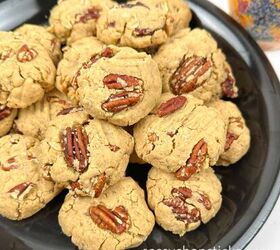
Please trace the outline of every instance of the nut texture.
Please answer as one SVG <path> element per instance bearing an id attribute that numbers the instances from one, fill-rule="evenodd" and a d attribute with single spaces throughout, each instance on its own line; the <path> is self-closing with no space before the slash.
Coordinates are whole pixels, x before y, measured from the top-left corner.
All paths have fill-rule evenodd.
<path id="1" fill-rule="evenodd" d="M 166 116 L 170 114 L 175 112 L 177 110 L 181 108 L 186 103 L 187 99 L 185 96 L 178 96 L 173 98 L 172 98 L 165 102 L 160 105 L 157 111 L 157 115 L 160 117 Z"/>
<path id="2" fill-rule="evenodd" d="M 226 80 L 222 83 L 222 87 L 223 95 L 226 97 L 231 98 L 235 98 L 239 95 L 238 94 L 235 90 L 236 86 L 235 88 L 236 81 L 231 71 L 227 68 L 225 69 L 227 76 Z"/>
<path id="3" fill-rule="evenodd" d="M 85 13 L 81 15 L 82 14 L 77 14 L 76 17 L 76 19 L 78 19 L 77 23 L 86 23 L 90 20 L 94 20 L 93 19 L 97 20 L 100 16 L 101 9 L 94 7 L 89 9 L 85 12 Z"/>
<path id="4" fill-rule="evenodd" d="M 6 118 L 12 113 L 12 109 L 11 109 L 7 107 L 2 107 L 4 108 L 0 108 L 0 121 Z"/>
<path id="5" fill-rule="evenodd" d="M 8 191 L 8 192 L 12 198 L 22 200 L 26 197 L 31 190 L 33 188 L 34 184 L 30 182 L 25 182 L 20 184 L 19 184 Z"/>
<path id="6" fill-rule="evenodd" d="M 38 54 L 38 53 L 35 49 L 27 47 L 29 46 L 25 44 L 26 45 L 24 45 L 18 50 L 17 55 L 17 60 L 22 63 L 29 62 L 36 58 Z"/>

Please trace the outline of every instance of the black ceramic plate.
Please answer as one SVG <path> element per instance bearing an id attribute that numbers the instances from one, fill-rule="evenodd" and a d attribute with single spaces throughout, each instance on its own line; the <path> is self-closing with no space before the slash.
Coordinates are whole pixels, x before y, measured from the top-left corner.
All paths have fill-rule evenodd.
<path id="1" fill-rule="evenodd" d="M 276 76 L 271 66 L 261 50 L 245 31 L 229 17 L 205 0 L 189 0 L 194 16 L 191 27 L 203 27 L 210 31 L 217 40 L 220 46 L 226 54 L 235 74 L 240 90 L 240 96 L 236 101 L 243 113 L 251 130 L 252 144 L 249 152 L 238 164 L 227 169 L 216 169 L 222 181 L 224 202 L 221 209 L 217 216 L 209 223 L 181 238 L 163 230 L 157 226 L 144 244 L 136 249 L 155 248 L 165 249 L 190 248 L 211 248 L 216 246 L 222 249 L 231 246 L 237 248 L 244 248 L 251 240 L 258 231 L 268 216 L 276 201 L 280 187 L 280 178 L 279 174 L 280 160 L 279 148 L 280 142 L 280 124 L 279 120 L 280 108 L 280 86 Z M 69 238 L 63 235 L 57 221 L 57 215 L 64 198 L 64 193 L 51 202 L 46 208 L 31 218 L 20 222 L 15 222 L 0 218 L 0 249 L 50 249 L 54 250 L 75 249 Z M 46 17 L 49 13 L 50 8 L 55 4 L 55 0 L 8 0 L 0 3 L 0 29 L 5 30 L 13 29 L 24 22 L 28 22 L 40 24 L 46 22 Z M 129 165 L 128 175 L 133 176 L 144 187 L 148 166 Z"/>

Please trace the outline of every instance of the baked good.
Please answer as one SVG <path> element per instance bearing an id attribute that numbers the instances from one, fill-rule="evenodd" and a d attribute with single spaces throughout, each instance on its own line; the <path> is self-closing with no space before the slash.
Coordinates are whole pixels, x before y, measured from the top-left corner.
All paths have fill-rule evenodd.
<path id="1" fill-rule="evenodd" d="M 202 223 L 206 224 L 208 222 L 215 216 L 221 207 L 222 199 L 221 192 L 222 188 L 219 180 L 215 175 L 213 170 L 209 168 L 194 175 L 186 181 L 177 180 L 174 175 L 161 170 L 157 168 L 152 168 L 149 173 L 147 182 L 148 202 L 150 208 L 154 211 L 157 223 L 166 230 L 178 235 L 182 236 L 187 232 L 195 230 Z"/>
<path id="2" fill-rule="evenodd" d="M 101 120 L 95 119 L 90 119 L 88 114 L 82 110 L 72 110 L 72 112 L 58 116 L 50 122 L 45 138 L 41 146 L 43 152 L 48 152 L 42 159 L 45 169 L 45 175 L 57 182 L 67 187 L 77 195 L 97 197 L 109 186 L 120 180 L 125 174 L 131 152 L 132 152 L 134 143 L 133 138 L 127 132 L 120 128 Z"/>
<path id="3" fill-rule="evenodd" d="M 68 195 L 59 213 L 59 223 L 64 233 L 71 238 L 72 242 L 81 249 L 85 250 L 112 249 L 121 250 L 136 247 L 146 240 L 146 239 L 153 229 L 155 222 L 152 212 L 149 210 L 144 198 L 144 191 L 130 178 L 125 178 L 109 188 L 97 199 L 86 197 L 75 197 Z"/>
<path id="4" fill-rule="evenodd" d="M 140 158 L 154 166 L 168 172 L 174 172 L 177 178 L 181 180 L 185 180 L 195 173 L 214 165 L 215 165 L 221 153 L 223 152 L 225 143 L 227 126 L 217 110 L 213 108 L 209 108 L 203 105 L 202 101 L 189 95 L 174 96 L 170 93 L 165 93 L 162 96 L 159 104 L 152 113 L 143 119 L 134 127 L 135 151 Z"/>
<path id="5" fill-rule="evenodd" d="M 224 54 L 218 47 L 217 43 L 211 35 L 205 30 L 196 28 L 192 30 L 186 29 L 180 31 L 159 49 L 158 53 L 154 56 L 154 60 L 158 63 L 163 81 L 163 92 L 172 92 L 177 95 L 179 94 L 190 93 L 194 96 L 208 102 L 212 99 L 216 99 L 225 96 L 231 98 L 237 97 L 238 91 L 234 77 L 231 68 L 227 62 Z"/>
<path id="6" fill-rule="evenodd" d="M 61 187 L 53 182 L 43 179 L 42 170 L 38 157 L 42 152 L 38 151 L 38 145 L 39 141 L 34 138 L 21 135 L 15 134 L 13 135 L 7 135 L 1 138 L 0 139 L 0 182 L 1 186 L 0 195 L 0 214 L 3 216 L 13 220 L 21 220 L 31 216 L 40 210 L 61 191 Z"/>
<path id="7" fill-rule="evenodd" d="M 182 0 L 134 0 L 136 1 L 131 1 L 117 5 L 104 12 L 97 24 L 97 37 L 106 44 L 112 44 L 124 46 L 128 46 L 133 48 L 142 49 L 160 45 L 166 42 L 167 38 L 181 29 L 188 26 L 191 19 L 191 12 L 186 2 Z"/>
<path id="8" fill-rule="evenodd" d="M 1 106 L 0 109 L 0 137 L 6 135 L 10 130 L 12 128 L 13 122 L 17 114 L 17 110 L 16 109 L 12 109 L 4 106 Z"/>

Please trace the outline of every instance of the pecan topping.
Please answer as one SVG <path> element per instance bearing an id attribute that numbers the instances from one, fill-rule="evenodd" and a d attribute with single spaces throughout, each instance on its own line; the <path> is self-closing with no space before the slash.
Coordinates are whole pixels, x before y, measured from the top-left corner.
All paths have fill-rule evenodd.
<path id="1" fill-rule="evenodd" d="M 153 30 L 149 28 L 141 28 L 137 27 L 139 28 L 135 28 L 133 32 L 133 36 L 140 37 L 146 36 L 150 36 L 154 34 L 158 29 Z"/>
<path id="2" fill-rule="evenodd" d="M 34 184 L 30 182 L 24 182 L 14 187 L 8 191 L 8 192 L 12 198 L 21 200 L 25 198 L 29 193 L 34 186 Z"/>
<path id="3" fill-rule="evenodd" d="M 88 164 L 89 153 L 87 148 L 88 144 L 88 138 L 86 133 L 82 127 L 78 126 L 79 127 L 73 128 L 68 127 L 62 134 L 61 139 L 61 145 L 64 151 L 65 160 L 67 163 L 68 167 L 72 167 L 78 172 L 82 172 L 87 168 Z"/>
<path id="4" fill-rule="evenodd" d="M 199 78 L 208 72 L 210 72 L 213 63 L 206 58 L 199 56 L 195 56 L 187 57 L 186 59 L 186 55 L 185 55 L 179 65 L 179 66 L 170 79 L 170 86 L 174 94 L 179 95 L 179 94 L 188 93 L 194 90 L 203 84 L 205 81 L 199 82 L 201 83 L 198 82 Z"/>
<path id="5" fill-rule="evenodd" d="M 172 198 L 165 199 L 163 200 L 163 204 L 171 208 L 173 213 L 175 214 L 175 218 L 180 221 L 182 221 L 187 224 L 198 222 L 200 219 L 200 211 L 193 205 L 187 202 L 187 198 L 188 199 L 192 197 L 192 192 L 189 188 L 183 187 L 179 187 L 181 188 L 173 188 L 171 192 Z"/>
<path id="6" fill-rule="evenodd" d="M 172 98 L 164 103 L 162 103 L 159 107 L 157 111 L 157 115 L 160 117 L 162 117 L 170 114 L 175 112 L 177 110 L 184 106 L 185 102 L 186 104 L 187 98 L 184 96 L 177 96 L 173 98 Z"/>
<path id="7" fill-rule="evenodd" d="M 0 121 L 8 117 L 9 117 L 12 112 L 12 109 L 11 109 L 7 107 L 0 107 Z"/>
<path id="8" fill-rule="evenodd" d="M 189 179 L 192 175 L 200 171 L 201 166 L 205 160 L 206 159 L 207 149 L 207 145 L 203 138 L 194 146 L 194 147 L 189 159 L 188 160 L 186 166 L 181 167 L 176 173 L 175 175 L 177 179 L 184 181 Z"/>
<path id="9" fill-rule="evenodd" d="M 17 59 L 18 61 L 23 63 L 32 61 L 38 54 L 38 53 L 35 49 L 31 48 L 29 48 L 26 44 L 24 45 L 18 50 L 17 55 Z"/>
<path id="10" fill-rule="evenodd" d="M 106 183 L 106 176 L 104 172 L 103 174 L 102 174 L 98 176 L 94 185 L 93 188 L 95 192 L 95 198 L 98 198 L 101 194 L 103 190 Z"/>
<path id="11" fill-rule="evenodd" d="M 79 22 L 82 23 L 87 23 L 89 21 L 94 19 L 97 20 L 100 16 L 101 9 L 99 9 L 95 7 L 94 7 L 90 9 L 89 9 L 84 13 L 86 14 L 81 15 L 77 15 L 78 19 L 78 24 Z"/>
<path id="12" fill-rule="evenodd" d="M 121 150 L 119 149 L 121 148 L 116 145 L 109 144 L 108 146 L 112 152 L 117 152 L 119 150 Z"/>
<path id="13" fill-rule="evenodd" d="M 64 109 L 57 113 L 57 116 L 62 115 L 66 115 L 72 113 L 83 111 L 83 108 L 81 107 L 72 107 Z"/>
<path id="14" fill-rule="evenodd" d="M 109 230 L 114 233 L 117 234 L 121 234 L 126 231 L 129 227 L 130 226 L 129 221 L 129 216 L 127 211 L 123 206 L 119 206 L 112 210 L 109 209 L 102 205 L 96 205 L 98 206 L 94 206 L 90 207 L 89 212 L 92 219 L 95 224 L 102 229 Z"/>
<path id="15" fill-rule="evenodd" d="M 143 83 L 144 82 L 140 79 L 132 76 L 115 74 L 110 74 L 106 76 L 105 76 L 103 80 L 104 85 L 109 89 L 114 89 L 118 90 L 122 89 L 129 90 L 134 90 L 134 87 L 141 86 Z M 133 88 L 130 88 L 131 87 Z"/>
<path id="16" fill-rule="evenodd" d="M 239 136 L 233 133 L 229 132 L 227 132 L 226 139 L 226 141 L 224 149 L 225 151 L 229 150 L 233 142 L 239 138 Z"/>
<path id="17" fill-rule="evenodd" d="M 236 81 L 231 71 L 227 68 L 226 69 L 227 77 L 225 81 L 222 84 L 222 88 L 223 94 L 224 96 L 229 98 L 233 98 L 237 97 L 238 93 L 235 91 L 234 87 L 236 83 Z"/>
<path id="18" fill-rule="evenodd" d="M 4 61 L 11 57 L 14 53 L 14 52 L 13 50 L 9 48 L 7 48 L 3 49 L 0 53 L 0 61 Z"/>
<path id="19" fill-rule="evenodd" d="M 120 7 L 123 8 L 130 8 L 139 7 L 143 7 L 149 9 L 149 7 L 142 3 L 143 2 L 138 1 L 135 3 L 126 3 L 120 4 Z"/>
<path id="20" fill-rule="evenodd" d="M 16 163 L 16 161 L 15 157 L 11 157 L 13 158 L 10 158 L 7 160 L 5 165 L 2 165 L 1 163 L 1 169 L 5 171 L 9 171 L 15 169 L 19 168 L 18 167 L 18 165 L 14 163 Z"/>
<path id="21" fill-rule="evenodd" d="M 199 196 L 200 194 L 200 199 L 199 197 L 198 202 L 202 203 L 207 210 L 210 210 L 212 208 L 212 204 L 208 196 L 209 195 L 201 194 L 200 192 Z"/>

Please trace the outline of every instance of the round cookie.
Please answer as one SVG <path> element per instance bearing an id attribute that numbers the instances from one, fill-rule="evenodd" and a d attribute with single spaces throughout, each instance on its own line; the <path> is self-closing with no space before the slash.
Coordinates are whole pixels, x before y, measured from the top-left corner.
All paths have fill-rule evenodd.
<path id="1" fill-rule="evenodd" d="M 215 216 L 221 207 L 222 199 L 221 192 L 222 188 L 219 180 L 215 175 L 213 170 L 209 168 L 194 175 L 186 181 L 178 181 L 173 174 L 168 173 L 156 168 L 152 168 L 148 175 L 147 185 L 148 201 L 150 208 L 154 211 L 157 223 L 166 230 L 178 235 L 182 236 L 187 232 L 192 231 L 199 227 L 201 223 L 205 224 Z"/>
<path id="2" fill-rule="evenodd" d="M 157 64 L 153 61 L 151 57 L 144 52 L 140 53 L 131 48 L 125 47 L 119 48 L 114 46 L 110 46 L 106 49 L 112 51 L 111 57 L 102 57 L 94 63 L 94 66 L 84 67 L 80 70 L 80 74 L 77 80 L 80 103 L 85 109 L 89 113 L 97 118 L 107 120 L 115 125 L 124 126 L 133 125 L 148 114 L 154 107 L 159 99 L 162 91 L 162 84 Z"/>
<path id="3" fill-rule="evenodd" d="M 228 127 L 225 146 L 224 151 L 221 155 L 216 165 L 224 166 L 228 166 L 235 163 L 241 159 L 248 151 L 250 146 L 250 132 L 242 115 L 238 107 L 234 103 L 227 101 L 217 100 L 219 101 L 214 102 L 209 105 L 210 106 L 217 109 L 228 123 Z"/>
<path id="4" fill-rule="evenodd" d="M 41 166 L 38 160 L 38 154 L 42 153 L 36 149 L 39 142 L 34 138 L 17 134 L 15 135 L 9 135 L 5 136 L 0 139 L 0 182 L 1 186 L 0 197 L 0 214 L 3 216 L 13 220 L 20 220 L 31 216 L 40 210 L 61 191 L 61 187 L 51 181 L 46 180 L 43 178 Z"/>
<path id="5" fill-rule="evenodd" d="M 45 175 L 57 182 L 66 186 L 78 195 L 97 197 L 109 186 L 115 183 L 124 177 L 129 158 L 134 146 L 133 138 L 127 132 L 120 128 L 101 120 L 95 119 L 90 120 L 88 114 L 83 111 L 76 110 L 72 113 L 61 115 L 51 121 L 44 140 L 41 146 L 43 152 L 49 152 L 42 157 L 45 168 Z"/>
<path id="6" fill-rule="evenodd" d="M 103 15 L 103 11 L 111 7 L 116 3 L 110 0 L 69 0 L 65 1 L 59 0 L 57 4 L 51 11 L 49 20 L 50 26 L 49 31 L 54 34 L 60 39 L 62 43 L 72 43 L 84 37 L 92 36 L 96 34 L 96 23 L 99 18 Z"/>
<path id="7" fill-rule="evenodd" d="M 13 122 L 17 114 L 17 110 L 16 109 L 12 109 L 4 106 L 0 106 L 0 137 L 1 137 L 7 134 L 10 130 L 12 128 Z"/>
<path id="8" fill-rule="evenodd" d="M 48 52 L 55 65 L 57 65 L 62 56 L 61 49 L 61 45 L 59 40 L 52 34 L 48 32 L 46 27 L 37 25 L 29 24 L 25 24 L 14 31 L 17 33 L 19 33 L 27 37 L 37 43 L 41 44 Z"/>
<path id="9" fill-rule="evenodd" d="M 43 99 L 28 107 L 24 109 L 19 110 L 17 119 L 15 121 L 15 130 L 19 133 L 30 136 L 35 137 L 40 140 L 44 138 L 45 131 L 47 130 L 49 122 L 59 115 L 60 113 L 73 107 L 72 103 L 66 98 L 66 96 L 57 90 L 53 90 L 45 95 Z"/>
<path id="10" fill-rule="evenodd" d="M 135 151 L 140 158 L 154 166 L 168 172 L 174 172 L 177 178 L 181 180 L 187 180 L 193 174 L 216 164 L 217 160 L 224 149 L 227 127 L 223 119 L 216 109 L 207 107 L 202 105 L 202 101 L 189 95 L 174 96 L 170 93 L 166 93 L 161 96 L 160 104 L 154 109 L 153 113 L 149 115 L 134 126 Z"/>
<path id="11" fill-rule="evenodd" d="M 143 49 L 160 45 L 166 42 L 167 38 L 181 29 L 188 26 L 191 19 L 192 14 L 186 2 L 182 0 L 136 0 L 114 6 L 104 13 L 97 23 L 97 37 L 106 44 L 112 44 L 131 47 L 139 49 Z"/>
<path id="12" fill-rule="evenodd" d="M 92 65 L 94 61 L 99 59 L 103 56 L 106 57 L 106 56 L 110 57 L 112 51 L 105 45 L 94 37 L 87 37 L 79 40 L 68 46 L 63 49 L 64 53 L 63 58 L 58 65 L 56 81 L 56 86 L 60 91 L 64 93 L 75 103 L 79 103 L 79 98 L 77 92 L 77 78 L 80 74 L 81 69 L 84 67 L 88 67 Z"/>
<path id="13" fill-rule="evenodd" d="M 8 32 L 0 32 L 0 77 L 1 81 L 0 90 L 0 105 L 5 105 L 10 108 L 24 108 L 31 105 L 41 99 L 45 93 L 53 89 L 56 71 L 56 69 L 47 51 L 39 44 L 19 34 Z"/>
<path id="14" fill-rule="evenodd" d="M 125 178 L 105 191 L 100 198 L 94 199 L 87 197 L 75 197 L 68 195 L 59 213 L 59 223 L 64 233 L 71 238 L 72 242 L 81 249 L 86 250 L 110 249 L 121 250 L 139 246 L 148 236 L 152 232 L 155 222 L 154 216 L 148 208 L 144 198 L 144 191 L 130 178 Z"/>
<path id="15" fill-rule="evenodd" d="M 193 30 L 187 29 L 182 30 L 173 37 L 159 49 L 158 53 L 154 56 L 154 60 L 158 63 L 163 81 L 163 92 L 172 92 L 177 95 L 181 94 L 190 93 L 194 96 L 207 102 L 212 99 L 216 99 L 223 96 L 231 98 L 237 97 L 238 91 L 231 68 L 227 62 L 225 56 L 219 48 L 218 49 L 217 43 L 211 35 L 206 31 L 198 28 Z"/>

